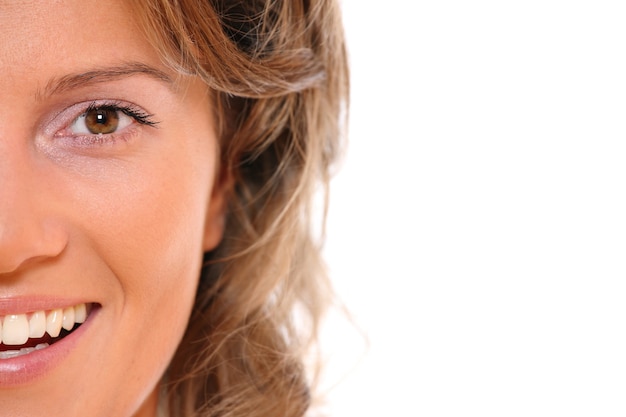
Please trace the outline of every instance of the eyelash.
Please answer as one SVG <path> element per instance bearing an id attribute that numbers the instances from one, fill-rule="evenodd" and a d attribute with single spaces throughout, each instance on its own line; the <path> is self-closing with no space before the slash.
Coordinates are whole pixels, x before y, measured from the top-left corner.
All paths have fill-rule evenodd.
<path id="1" fill-rule="evenodd" d="M 127 104 L 116 102 L 103 104 L 99 104 L 93 101 L 81 115 L 82 116 L 92 111 L 99 110 L 118 112 L 118 111 L 133 119 L 135 121 L 140 124 L 152 127 L 156 127 L 158 123 L 152 118 L 155 116 L 133 106 Z"/>

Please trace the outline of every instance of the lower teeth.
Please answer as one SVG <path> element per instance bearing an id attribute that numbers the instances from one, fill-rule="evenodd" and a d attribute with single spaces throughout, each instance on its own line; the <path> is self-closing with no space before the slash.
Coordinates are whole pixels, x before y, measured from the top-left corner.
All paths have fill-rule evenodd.
<path id="1" fill-rule="evenodd" d="M 13 358 L 24 355 L 28 354 L 36 350 L 46 349 L 50 345 L 47 343 L 40 343 L 34 347 L 24 348 L 18 350 L 14 350 L 0 351 L 0 359 L 6 359 Z"/>

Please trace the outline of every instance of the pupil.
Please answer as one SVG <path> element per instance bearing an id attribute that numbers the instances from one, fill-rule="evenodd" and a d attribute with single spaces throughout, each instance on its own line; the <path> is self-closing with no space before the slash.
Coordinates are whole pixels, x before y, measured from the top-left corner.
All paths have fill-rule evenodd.
<path id="1" fill-rule="evenodd" d="M 109 134 L 115 132 L 118 126 L 119 118 L 117 111 L 108 109 L 94 109 L 88 111 L 85 116 L 85 124 L 90 133 L 97 134 Z"/>

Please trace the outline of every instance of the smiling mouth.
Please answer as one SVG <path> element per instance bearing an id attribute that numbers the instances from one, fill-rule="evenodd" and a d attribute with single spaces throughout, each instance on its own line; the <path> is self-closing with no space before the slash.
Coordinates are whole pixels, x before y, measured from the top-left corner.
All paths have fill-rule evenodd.
<path id="1" fill-rule="evenodd" d="M 62 339 L 80 326 L 87 318 L 92 308 L 91 304 L 82 303 L 74 306 L 46 311 L 40 311 L 24 314 L 7 315 L 0 318 L 0 342 L 0 360 L 28 354 L 46 348 Z"/>

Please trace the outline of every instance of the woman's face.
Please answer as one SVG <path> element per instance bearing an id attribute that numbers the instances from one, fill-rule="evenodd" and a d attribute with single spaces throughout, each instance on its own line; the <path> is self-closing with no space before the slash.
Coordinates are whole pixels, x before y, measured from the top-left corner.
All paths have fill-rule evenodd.
<path id="1" fill-rule="evenodd" d="M 157 384 L 182 337 L 192 307 L 203 251 L 213 248 L 222 236 L 223 182 L 217 179 L 217 145 L 206 87 L 197 80 L 178 77 L 167 70 L 144 39 L 128 5 L 122 1 L 0 1 L 0 244 L 0 320 L 3 342 L 0 354 L 0 416 L 154 416 Z M 84 323 L 62 338 L 49 336 L 84 319 Z"/>

